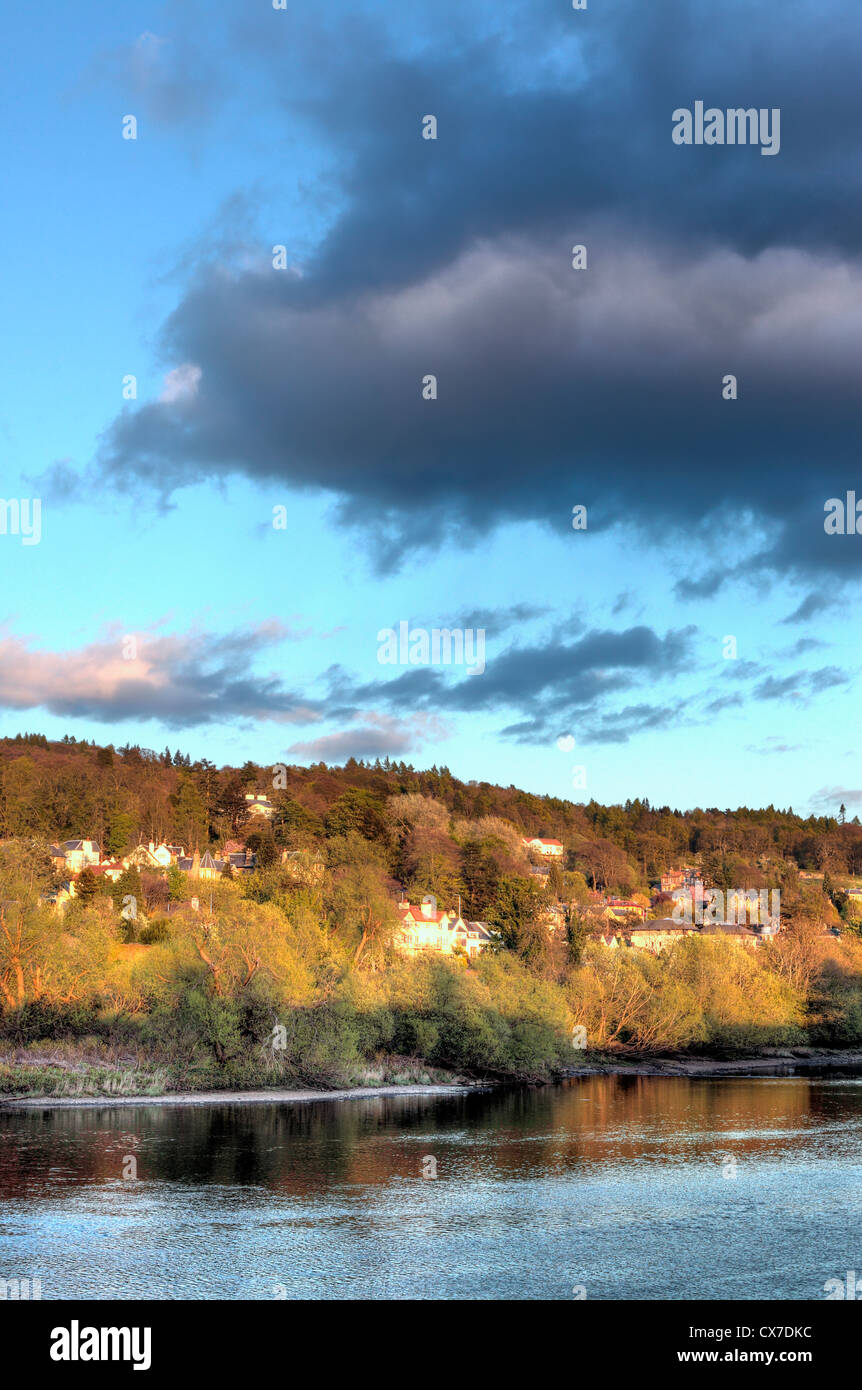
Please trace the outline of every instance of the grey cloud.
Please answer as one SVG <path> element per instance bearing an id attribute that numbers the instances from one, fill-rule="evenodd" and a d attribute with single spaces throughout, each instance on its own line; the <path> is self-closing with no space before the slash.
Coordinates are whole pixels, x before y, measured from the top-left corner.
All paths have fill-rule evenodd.
<path id="1" fill-rule="evenodd" d="M 656 729 L 666 729 L 678 723 L 683 716 L 687 702 L 679 702 L 671 706 L 659 706 L 643 703 L 626 707 L 619 711 L 605 715 L 596 723 L 585 728 L 583 737 L 586 743 L 609 744 L 624 743 L 637 734 Z"/>
<path id="2" fill-rule="evenodd" d="M 834 594 L 810 592 L 800 603 L 795 610 L 782 619 L 783 624 L 794 624 L 804 622 L 826 611 L 835 606 L 837 600 Z"/>
<path id="3" fill-rule="evenodd" d="M 705 712 L 714 715 L 720 713 L 726 709 L 739 707 L 743 706 L 744 702 L 741 695 L 736 694 L 717 698 L 705 705 Z"/>
<path id="4" fill-rule="evenodd" d="M 387 756 L 401 756 L 420 747 L 431 737 L 438 740 L 445 737 L 448 731 L 440 721 L 417 719 L 402 721 L 393 718 L 370 715 L 370 722 L 361 723 L 311 740 L 295 742 L 287 750 L 288 754 L 299 757 L 305 761 L 339 762 L 349 758 L 366 759 Z"/>
<path id="5" fill-rule="evenodd" d="M 806 694 L 815 694 L 834 687 L 847 684 L 851 678 L 849 673 L 830 665 L 813 672 L 805 671 L 798 671 L 783 677 L 769 676 L 755 687 L 752 693 L 755 698 L 767 700 L 784 698 L 788 696 L 799 698 Z"/>
<path id="6" fill-rule="evenodd" d="M 298 273 L 202 268 L 164 329 L 166 365 L 196 364 L 203 374 L 194 402 L 143 404 L 118 416 L 107 431 L 98 469 L 121 486 L 155 484 L 164 495 L 192 481 L 240 472 L 256 481 L 324 490 L 340 501 L 340 517 L 363 528 L 379 569 L 397 566 L 421 516 L 429 536 L 472 542 L 501 521 L 532 519 L 566 531 L 570 493 L 589 504 L 591 533 L 629 521 L 650 535 L 694 524 L 726 555 L 705 574 L 679 575 L 678 592 L 703 599 L 739 573 L 739 536 L 767 532 L 753 569 L 858 578 L 860 551 L 823 534 L 822 502 L 857 479 L 856 319 L 862 309 L 862 189 L 855 178 L 862 20 L 834 0 L 794 5 L 728 0 L 721 12 L 722 43 L 703 42 L 716 11 L 706 0 L 627 1 L 578 32 L 557 0 L 506 7 L 448 8 L 454 29 L 439 26 L 416 4 L 394 13 L 292 14 L 289 42 L 277 37 L 272 13 L 238 17 L 234 48 L 272 83 L 266 90 L 335 162 L 340 198 L 326 236 Z M 752 100 L 782 109 L 782 155 L 768 161 L 749 148 L 680 149 L 670 141 L 671 111 L 699 94 L 720 104 Z M 442 125 L 437 143 L 420 140 L 420 115 L 437 110 Z M 576 239 L 590 248 L 590 271 L 572 272 L 569 249 Z M 740 379 L 740 400 L 721 400 L 721 376 L 731 369 Z M 439 400 L 422 401 L 419 384 L 427 372 L 438 376 Z M 273 240 L 261 231 L 258 254 Z"/>
<path id="7" fill-rule="evenodd" d="M 253 675 L 249 670 L 257 654 L 288 639 L 289 633 L 275 621 L 249 630 L 213 636 L 199 630 L 178 635 L 151 631 L 139 634 L 136 656 L 128 660 L 123 657 L 125 638 L 105 638 L 74 651 L 52 652 L 31 647 L 25 640 L 6 633 L 0 636 L 0 708 L 20 710 L 43 708 L 54 714 L 116 723 L 126 720 L 156 720 L 175 730 L 243 718 L 282 723 L 311 723 L 322 717 L 322 703 L 291 690 L 278 676 Z"/>

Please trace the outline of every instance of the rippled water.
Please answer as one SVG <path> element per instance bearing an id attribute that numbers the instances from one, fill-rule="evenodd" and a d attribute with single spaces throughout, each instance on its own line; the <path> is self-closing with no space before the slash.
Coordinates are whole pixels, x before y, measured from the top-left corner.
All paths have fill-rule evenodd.
<path id="1" fill-rule="evenodd" d="M 699 1079 L 643 1077 L 578 1080 L 547 1088 L 440 1097 L 415 1096 L 316 1103 L 0 1111 L 0 1278 L 41 1278 L 43 1298 L 319 1298 L 572 1299 L 576 1286 L 590 1299 L 822 1299 L 825 1280 L 862 1267 L 862 1079 Z M 123 1179 L 129 1155 L 137 1161 L 137 1181 Z"/>

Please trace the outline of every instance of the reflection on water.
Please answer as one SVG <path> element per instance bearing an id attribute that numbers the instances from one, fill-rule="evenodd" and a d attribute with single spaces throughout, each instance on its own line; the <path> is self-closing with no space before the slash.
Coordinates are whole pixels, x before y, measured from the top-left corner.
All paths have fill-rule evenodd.
<path id="1" fill-rule="evenodd" d="M 862 1080 L 627 1078 L 575 1080 L 553 1087 L 440 1097 L 416 1096 L 293 1104 L 0 1110 L 0 1278 L 42 1278 L 42 1298 L 496 1298 L 571 1299 L 576 1285 L 591 1299 L 822 1299 L 825 1280 L 862 1265 Z"/>

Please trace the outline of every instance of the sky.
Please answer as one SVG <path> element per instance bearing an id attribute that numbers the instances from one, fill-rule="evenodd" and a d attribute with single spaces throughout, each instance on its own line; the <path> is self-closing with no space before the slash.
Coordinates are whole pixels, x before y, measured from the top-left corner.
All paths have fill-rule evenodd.
<path id="1" fill-rule="evenodd" d="M 251 0 L 46 4 L 9 12 L 0 117 L 4 137 L 0 367 L 0 736 L 26 730 L 185 752 L 221 763 L 335 762 L 380 756 L 578 801 L 640 798 L 677 807 L 771 805 L 820 814 L 862 810 L 858 740 L 860 535 L 828 533 L 829 500 L 862 491 L 860 444 L 862 13 L 836 1 L 589 0 L 585 11 L 558 0 L 363 3 Z M 674 111 L 704 107 L 780 111 L 780 146 L 675 143 Z M 484 633 L 484 669 L 430 661 L 382 663 L 383 634 L 402 625 Z"/>

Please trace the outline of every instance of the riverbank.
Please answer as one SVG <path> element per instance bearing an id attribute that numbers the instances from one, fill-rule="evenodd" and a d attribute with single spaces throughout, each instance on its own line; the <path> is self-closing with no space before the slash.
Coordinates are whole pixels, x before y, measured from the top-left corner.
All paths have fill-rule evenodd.
<path id="1" fill-rule="evenodd" d="M 565 1069 L 565 1077 L 572 1078 L 605 1075 L 628 1076 L 675 1076 L 700 1077 L 792 1075 L 797 1072 L 838 1069 L 862 1069 L 862 1049 L 828 1049 L 802 1047 L 789 1049 L 764 1049 L 748 1056 L 719 1058 L 710 1056 L 678 1054 L 630 1054 L 625 1057 L 617 1054 L 612 1057 L 607 1054 L 586 1057 L 582 1063 Z"/>
<path id="2" fill-rule="evenodd" d="M 114 1096 L 65 1098 L 46 1095 L 0 1099 L 0 1108 L 86 1108 L 110 1106 L 183 1106 L 281 1104 L 315 1101 L 363 1099 L 392 1096 L 462 1094 L 472 1089 L 484 1089 L 472 1084 L 454 1082 L 450 1084 L 420 1085 L 390 1085 L 352 1088 L 343 1090 L 296 1090 L 177 1092 L 154 1096 Z"/>
<path id="3" fill-rule="evenodd" d="M 448 1069 L 430 1066 L 414 1058 L 390 1057 L 355 1068 L 325 1068 L 305 1074 L 260 1059 L 240 1067 L 195 1064 L 155 1055 L 143 1048 L 108 1047 L 92 1039 L 0 1048 L 0 1106 L 21 1103 L 86 1105 L 92 1103 L 212 1103 L 279 1096 L 289 1100 L 329 1096 L 415 1092 L 475 1084 L 475 1080 Z"/>
<path id="4" fill-rule="evenodd" d="M 327 1088 L 313 1087 L 261 1087 L 213 1089 L 167 1089 L 165 1075 L 148 1077 L 150 1089 L 140 1088 L 132 1093 L 116 1084 L 117 1076 L 103 1076 L 101 1084 L 91 1075 L 84 1084 L 80 1078 L 65 1077 L 64 1095 L 54 1081 L 48 1086 L 30 1076 L 31 1089 L 0 1096 L 0 1107 L 73 1108 L 106 1106 L 254 1104 L 297 1103 L 308 1101 L 361 1099 L 407 1095 L 440 1096 L 523 1085 L 539 1086 L 561 1080 L 606 1076 L 625 1077 L 681 1077 L 707 1079 L 786 1076 L 816 1072 L 862 1072 L 862 1049 L 797 1048 L 793 1049 L 764 1049 L 752 1055 L 720 1058 L 702 1055 L 637 1053 L 589 1054 L 577 1065 L 566 1068 L 549 1078 L 467 1078 L 454 1074 L 448 1077 L 436 1070 L 434 1081 L 427 1081 L 427 1070 L 417 1071 L 417 1080 Z M 89 1093 L 81 1094 L 85 1083 Z"/>

